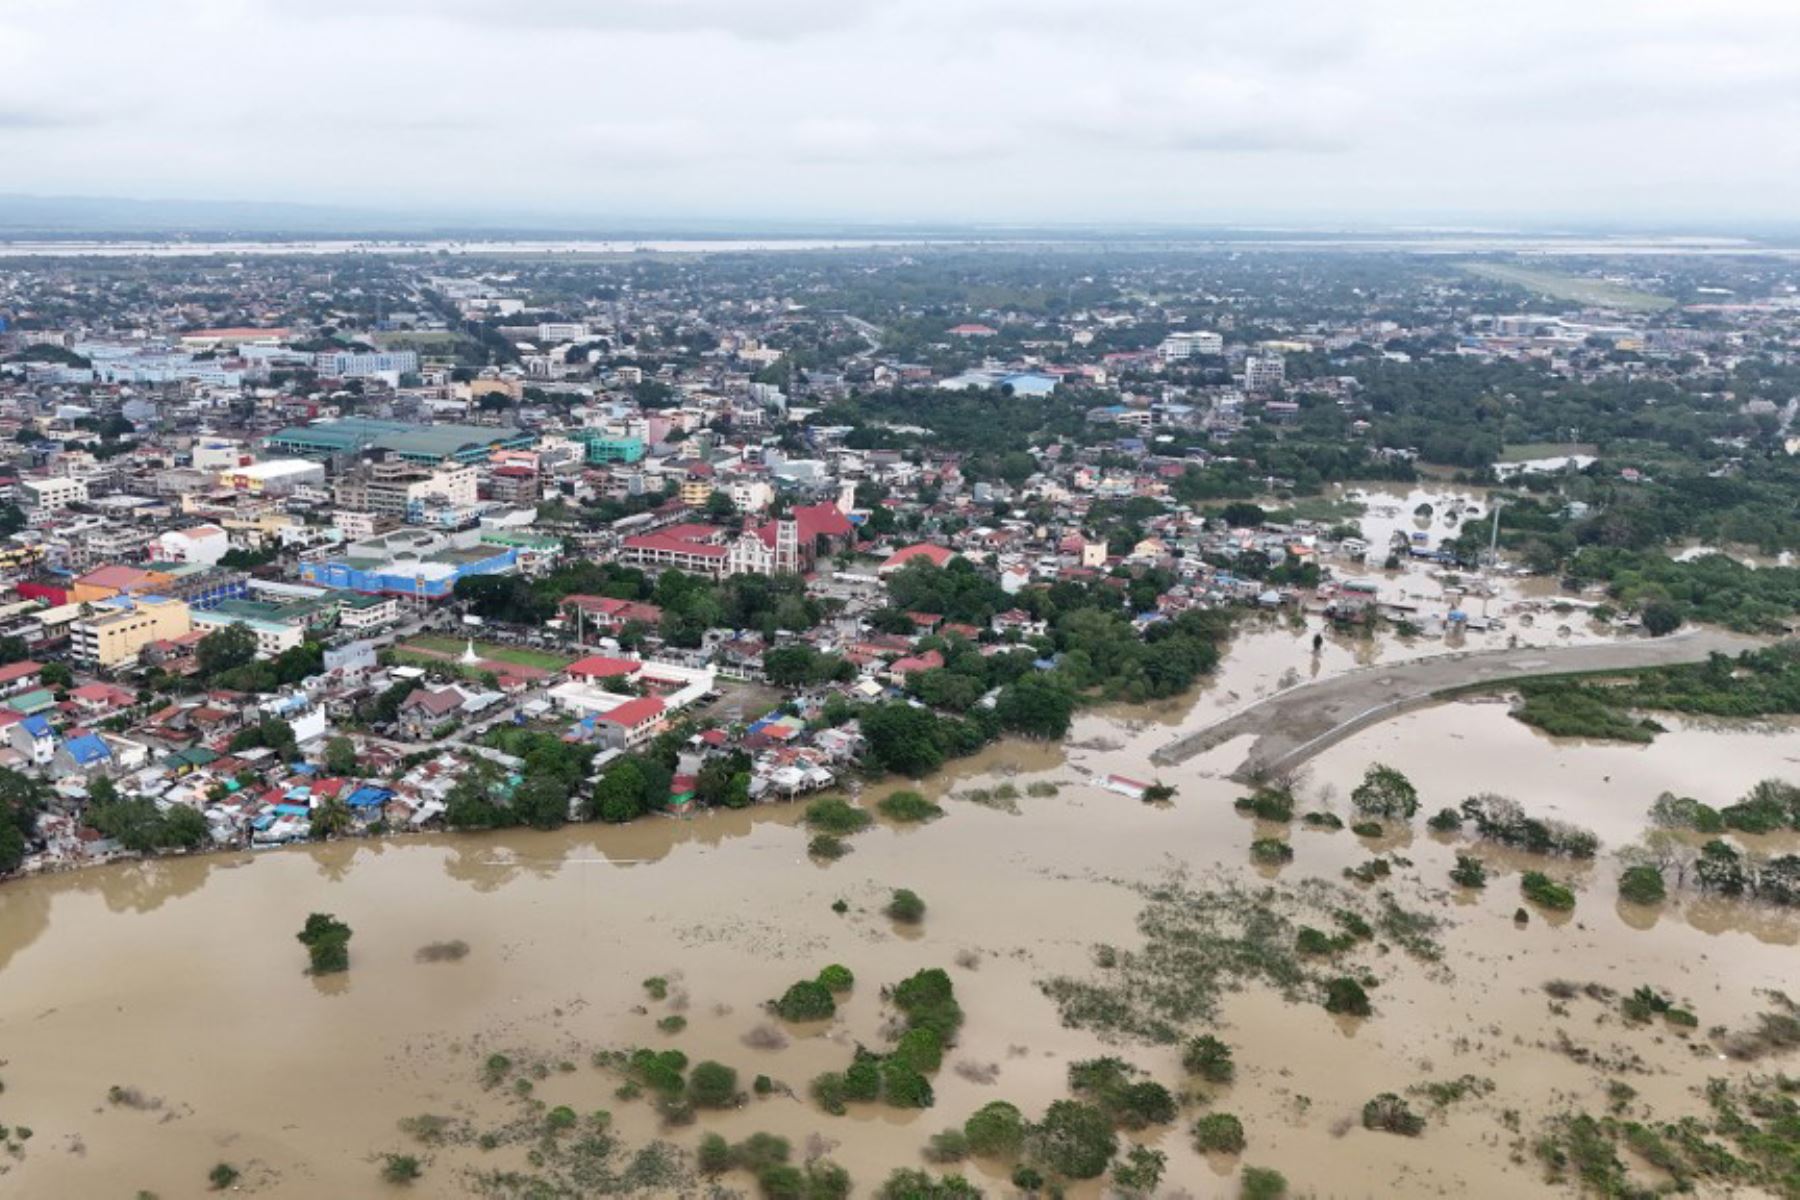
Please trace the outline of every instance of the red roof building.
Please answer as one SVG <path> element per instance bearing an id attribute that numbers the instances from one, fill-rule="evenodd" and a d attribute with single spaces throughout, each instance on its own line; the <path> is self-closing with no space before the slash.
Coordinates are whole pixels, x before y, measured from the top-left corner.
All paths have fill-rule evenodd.
<path id="1" fill-rule="evenodd" d="M 891 555 L 878 570 L 878 574 L 888 574 L 914 561 L 927 561 L 938 567 L 943 567 L 951 560 L 958 557 L 958 552 L 952 549 L 928 543 L 921 543 L 902 548 Z"/>
<path id="2" fill-rule="evenodd" d="M 573 678 L 592 682 L 612 678 L 628 678 L 638 673 L 643 668 L 640 661 L 599 655 L 593 655 L 577 661 L 566 668 L 566 673 Z"/>

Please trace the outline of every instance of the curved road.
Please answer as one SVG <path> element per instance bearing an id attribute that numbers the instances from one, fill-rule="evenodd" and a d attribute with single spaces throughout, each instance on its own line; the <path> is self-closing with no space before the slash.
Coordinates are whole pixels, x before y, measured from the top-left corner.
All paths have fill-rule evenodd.
<path id="1" fill-rule="evenodd" d="M 1446 654 L 1399 663 L 1373 666 L 1281 691 L 1217 723 L 1158 748 L 1150 757 L 1159 766 L 1173 765 L 1244 734 L 1258 735 L 1233 778 L 1282 774 L 1340 739 L 1381 720 L 1430 703 L 1446 692 L 1473 684 L 1492 683 L 1552 674 L 1649 667 L 1705 660 L 1713 652 L 1735 654 L 1767 643 L 1741 635 L 1705 630 L 1660 639 Z"/>

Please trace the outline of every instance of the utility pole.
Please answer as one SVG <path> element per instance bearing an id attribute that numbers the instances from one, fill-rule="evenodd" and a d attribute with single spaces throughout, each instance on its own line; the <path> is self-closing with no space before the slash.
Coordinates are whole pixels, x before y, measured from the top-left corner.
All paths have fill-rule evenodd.
<path id="1" fill-rule="evenodd" d="M 1497 549 L 1497 543 L 1501 509 L 1503 504 L 1502 498 L 1497 495 L 1493 497 L 1493 522 L 1490 540 L 1489 559 L 1490 570 L 1496 567 L 1498 562 Z"/>

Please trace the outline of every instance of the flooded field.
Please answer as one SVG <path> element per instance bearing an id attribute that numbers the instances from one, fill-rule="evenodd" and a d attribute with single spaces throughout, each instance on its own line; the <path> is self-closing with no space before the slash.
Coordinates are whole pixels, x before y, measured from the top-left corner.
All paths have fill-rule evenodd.
<path id="1" fill-rule="evenodd" d="M 121 865 L 0 887 L 0 1120 L 33 1130 L 0 1179 L 0 1193 L 27 1196 L 195 1196 L 215 1163 L 230 1162 L 259 1196 L 403 1195 L 379 1178 L 384 1153 L 416 1153 L 424 1166 L 416 1195 L 523 1195 L 561 1169 L 513 1132 L 537 1103 L 608 1114 L 621 1156 L 660 1137 L 690 1153 L 704 1134 L 778 1133 L 847 1167 L 865 1196 L 895 1167 L 918 1167 L 927 1138 L 1002 1098 L 1034 1117 L 1067 1093 L 1070 1062 L 1117 1053 L 1178 1093 L 1204 1093 L 1173 1122 L 1127 1136 L 1168 1154 L 1160 1195 L 1233 1196 L 1244 1164 L 1279 1167 L 1298 1190 L 1333 1196 L 1523 1196 L 1548 1190 L 1530 1148 L 1545 1117 L 1567 1109 L 1605 1112 L 1611 1083 L 1628 1079 L 1636 1111 L 1697 1112 L 1705 1079 L 1759 1069 L 1718 1059 L 1703 1035 L 1623 1024 L 1614 1004 L 1546 995 L 1547 980 L 1664 989 L 1708 1027 L 1740 1028 L 1768 1007 L 1757 988 L 1795 988 L 1800 921 L 1768 909 L 1687 895 L 1650 910 L 1618 901 L 1611 850 L 1641 834 L 1648 805 L 1665 788 L 1724 805 L 1765 776 L 1800 777 L 1800 740 L 1791 728 L 1675 728 L 1645 748 L 1553 742 L 1483 701 L 1429 708 L 1361 732 L 1315 758 L 1297 787 L 1298 809 L 1348 813 L 1347 794 L 1372 760 L 1403 769 L 1425 805 L 1413 829 L 1377 840 L 1258 820 L 1234 810 L 1230 743 L 1161 773 L 1178 791 L 1170 804 L 1146 805 L 1096 786 L 1110 772 L 1148 778 L 1151 748 L 1305 676 L 1442 649 L 1441 644 L 1329 639 L 1315 661 L 1309 631 L 1272 624 L 1239 637 L 1217 679 L 1183 701 L 1086 713 L 1064 746 L 999 743 L 920 787 L 947 815 L 917 828 L 880 820 L 835 864 L 809 859 L 798 808 L 773 808 L 627 826 L 341 843 L 258 854 Z M 1258 980 L 1221 994 L 1216 1011 L 1181 1031 L 1216 1033 L 1235 1050 L 1237 1081 L 1205 1086 L 1183 1074 L 1180 1048 L 1070 1027 L 1044 985 L 1058 979 L 1106 985 L 1112 946 L 1127 980 L 1146 905 L 1273 886 L 1298 922 L 1321 903 L 1379 915 L 1387 902 L 1437 920 L 1432 954 L 1369 947 L 1354 954 L 1374 983 L 1372 1017 L 1337 1016 Z M 806 1098 L 810 1079 L 848 1066 L 857 1043 L 885 1049 L 894 1009 L 880 990 L 928 966 L 947 970 L 967 1019 L 923 1111 L 854 1103 L 834 1118 Z M 1605 844 L 1593 863 L 1544 862 L 1423 827 L 1423 816 L 1477 791 L 1507 792 L 1533 812 L 1593 828 Z M 593 1054 L 668 1047 L 735 1067 L 746 1103 L 672 1129 Z M 1371 1096 L 1469 1076 L 1482 1085 L 1442 1104 L 1413 1097 L 1428 1126 L 1419 1138 L 1364 1130 L 1356 1116 Z M 783 1024 L 760 1006 L 833 962 L 857 978 L 830 1022 Z M 355 929 L 348 974 L 314 980 L 294 935 L 311 911 L 333 912 Z M 1513 922 L 1521 870 L 1542 869 L 1578 887 L 1575 912 Z M 1238 1114 L 1248 1143 L 1241 1155 L 1200 1154 L 1188 1126 L 1209 1110 Z M 899 926 L 880 911 L 895 887 L 914 889 L 928 904 L 922 925 Z M 1486 891 L 1464 891 L 1446 878 L 1458 850 L 1482 857 L 1492 875 Z M 1015 1195 L 1005 1163 L 974 1159 L 957 1166 L 990 1195 Z M 1375 851 L 1406 860 L 1377 888 L 1342 879 Z M 1261 836 L 1288 840 L 1291 863 L 1254 867 L 1248 847 Z M 671 1174 L 643 1194 L 707 1194 L 692 1172 Z M 453 1132 L 421 1140 L 416 1119 L 429 1113 Z M 750 1196 L 756 1183 L 740 1170 L 717 1182 Z M 902 781 L 864 790 L 867 807 Z M 421 950 L 461 941 L 467 954 Z"/>

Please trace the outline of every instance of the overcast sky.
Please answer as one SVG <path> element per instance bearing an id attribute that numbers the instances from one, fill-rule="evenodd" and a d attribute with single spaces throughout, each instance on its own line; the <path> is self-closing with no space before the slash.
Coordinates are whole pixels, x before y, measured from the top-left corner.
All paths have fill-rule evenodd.
<path id="1" fill-rule="evenodd" d="M 0 0 L 0 192 L 316 202 L 364 207 L 620 217 L 904 221 L 1679 223 L 1715 228 L 1800 215 L 1800 0 L 756 0 Z"/>

